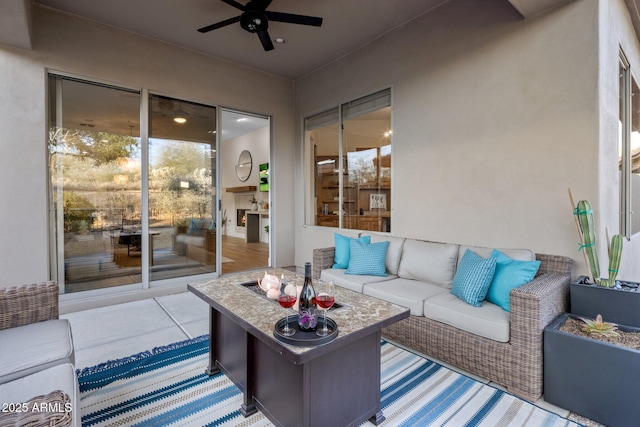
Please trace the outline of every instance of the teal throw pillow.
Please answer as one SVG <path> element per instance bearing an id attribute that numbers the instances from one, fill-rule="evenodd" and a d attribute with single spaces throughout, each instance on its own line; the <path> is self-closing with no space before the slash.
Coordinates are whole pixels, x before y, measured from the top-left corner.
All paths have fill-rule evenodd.
<path id="1" fill-rule="evenodd" d="M 496 262 L 496 258 L 482 258 L 472 251 L 467 249 L 461 260 L 454 277 L 451 289 L 451 293 L 471 305 L 477 307 L 482 307 L 482 302 L 486 296 L 495 272 Z"/>
<path id="2" fill-rule="evenodd" d="M 387 276 L 385 264 L 387 249 L 389 245 L 389 241 L 378 242 L 370 244 L 359 240 L 353 239 L 350 243 L 350 248 L 351 256 L 346 274 L 357 275 Z"/>
<path id="3" fill-rule="evenodd" d="M 540 266 L 540 261 L 528 261 L 514 260 L 498 250 L 494 249 L 490 258 L 495 258 L 497 263 L 495 274 L 489 289 L 486 299 L 491 302 L 499 306 L 506 311 L 510 311 L 510 291 L 531 281 L 535 276 Z"/>
<path id="4" fill-rule="evenodd" d="M 363 236 L 357 239 L 335 233 L 335 248 L 334 263 L 333 268 L 340 269 L 347 269 L 349 264 L 350 256 L 350 240 L 356 240 L 364 242 L 368 244 L 370 241 L 370 236 Z"/>

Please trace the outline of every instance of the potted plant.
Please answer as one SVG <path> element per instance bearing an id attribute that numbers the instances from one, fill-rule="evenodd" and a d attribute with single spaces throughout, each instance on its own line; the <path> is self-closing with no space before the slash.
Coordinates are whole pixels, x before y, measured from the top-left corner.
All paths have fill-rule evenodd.
<path id="1" fill-rule="evenodd" d="M 251 204 L 251 209 L 252 211 L 256 211 L 258 210 L 258 206 L 257 204 L 258 200 L 252 195 L 250 200 L 249 201 Z"/>
<path id="2" fill-rule="evenodd" d="M 595 319 L 583 318 L 566 313 L 553 320 L 544 330 L 544 396 L 546 401 L 609 426 L 636 426 L 640 417 L 640 407 L 635 400 L 640 390 L 640 329 L 602 321 L 602 316 L 597 315 Z"/>
<path id="3" fill-rule="evenodd" d="M 581 316 L 587 316 L 593 318 L 599 313 L 611 321 L 629 326 L 640 327 L 640 317 L 638 313 L 640 306 L 640 292 L 637 283 L 616 280 L 620 264 L 623 246 L 623 237 L 615 234 L 611 239 L 608 249 L 609 260 L 608 277 L 603 279 L 600 275 L 600 267 L 597 250 L 592 207 L 588 201 L 582 200 L 575 206 L 574 215 L 580 239 L 580 250 L 584 251 L 585 260 L 590 269 L 591 277 L 581 276 L 574 282 L 570 286 L 571 313 Z"/>

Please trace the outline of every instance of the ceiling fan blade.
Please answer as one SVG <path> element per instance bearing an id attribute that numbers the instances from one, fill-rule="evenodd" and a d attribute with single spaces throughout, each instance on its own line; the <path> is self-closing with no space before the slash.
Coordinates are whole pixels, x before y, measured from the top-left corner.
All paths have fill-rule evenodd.
<path id="1" fill-rule="evenodd" d="M 279 22 L 289 23 L 296 24 L 314 26 L 321 27 L 324 18 L 301 15 L 278 12 L 270 11 L 265 11 L 265 14 L 269 20 Z"/>
<path id="2" fill-rule="evenodd" d="M 242 11 L 245 11 L 245 6 L 233 0 L 221 0 L 225 3 L 229 5 Z"/>
<path id="3" fill-rule="evenodd" d="M 235 23 L 239 22 L 241 18 L 241 16 L 237 16 L 237 17 L 232 18 L 213 24 L 200 28 L 196 31 L 203 33 L 204 33 L 226 26 Z"/>
<path id="4" fill-rule="evenodd" d="M 267 30 L 260 30 L 256 32 L 262 44 L 265 51 L 269 51 L 274 49 L 274 46 Z"/>

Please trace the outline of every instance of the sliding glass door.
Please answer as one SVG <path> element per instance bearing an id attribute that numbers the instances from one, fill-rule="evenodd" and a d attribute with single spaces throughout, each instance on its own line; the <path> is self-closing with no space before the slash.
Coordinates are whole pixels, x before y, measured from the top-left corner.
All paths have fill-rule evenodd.
<path id="1" fill-rule="evenodd" d="M 51 277 L 60 284 L 63 294 L 115 287 L 133 289 L 151 286 L 153 281 L 216 273 L 216 160 L 216 108 L 190 102 L 63 76 L 49 75 L 49 182 Z"/>
<path id="2" fill-rule="evenodd" d="M 216 215 L 215 208 L 216 108 L 208 106 L 155 95 L 150 95 L 149 170 L 149 240 L 153 255 L 150 279 L 157 280 L 197 274 L 212 273 L 216 271 Z"/>
<path id="3" fill-rule="evenodd" d="M 50 215 L 52 250 L 52 277 L 63 285 L 63 291 L 68 293 L 108 287 L 129 285 L 141 282 L 140 241 L 131 237 L 120 236 L 121 232 L 141 228 L 140 92 L 95 84 L 89 84 L 73 79 L 50 76 L 50 98 L 49 157 L 50 187 Z"/>

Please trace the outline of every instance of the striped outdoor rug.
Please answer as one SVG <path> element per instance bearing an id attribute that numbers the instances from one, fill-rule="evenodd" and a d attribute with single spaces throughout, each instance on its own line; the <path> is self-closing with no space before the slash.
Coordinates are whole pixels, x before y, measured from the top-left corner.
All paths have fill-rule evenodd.
<path id="1" fill-rule="evenodd" d="M 273 425 L 259 412 L 245 419 L 238 411 L 243 399 L 240 390 L 221 373 L 209 378 L 204 372 L 208 362 L 208 335 L 191 340 L 177 343 L 116 361 L 111 361 L 79 372 L 83 426 L 239 426 L 252 427 Z M 387 426 L 538 426 L 576 426 L 579 425 L 506 393 L 457 373 L 420 356 L 384 341 L 381 345 L 382 363 L 381 404 L 386 420 L 380 425 Z M 372 426 L 366 421 L 363 426 Z"/>

